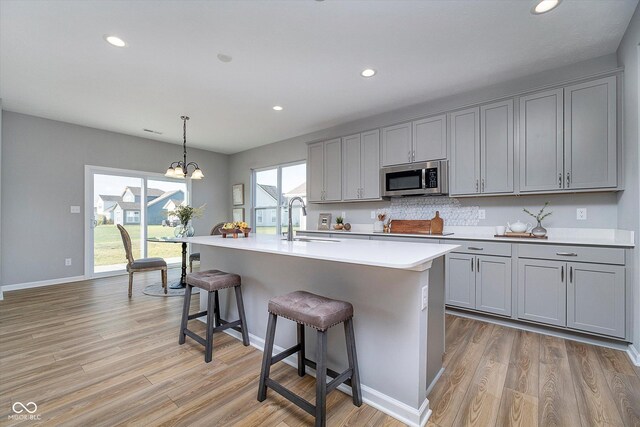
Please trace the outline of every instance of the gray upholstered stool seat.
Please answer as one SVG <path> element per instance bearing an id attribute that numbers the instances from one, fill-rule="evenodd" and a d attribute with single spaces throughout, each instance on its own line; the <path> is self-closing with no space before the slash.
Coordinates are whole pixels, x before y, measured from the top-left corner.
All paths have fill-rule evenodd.
<path id="1" fill-rule="evenodd" d="M 333 326 L 345 321 L 353 316 L 353 307 L 350 303 L 338 300 L 331 299 L 303 291 L 296 291 L 291 293 L 273 298 L 269 302 L 268 307 L 268 311 L 273 314 L 295 321 L 319 330 L 325 330 Z"/>
<path id="2" fill-rule="evenodd" d="M 228 273 L 217 270 L 208 270 L 200 272 L 192 273 L 187 275 L 185 282 L 194 286 L 209 292 L 237 286 L 240 286 L 241 282 L 240 276 L 236 274 Z"/>
<path id="3" fill-rule="evenodd" d="M 267 328 L 258 395 L 258 401 L 264 401 L 267 396 L 267 388 L 270 388 L 315 417 L 315 427 L 322 427 L 326 426 L 326 395 L 343 383 L 352 386 L 352 397 L 354 405 L 361 406 L 362 401 L 353 325 L 354 307 L 348 302 L 331 299 L 304 291 L 296 291 L 285 295 L 272 298 L 268 305 L 269 318 Z M 298 376 L 304 376 L 306 365 L 316 370 L 316 400 L 315 405 L 297 395 L 269 377 L 270 366 L 298 352 Z M 332 370 L 327 367 L 327 333 L 329 328 L 340 323 L 344 323 L 348 363 L 349 367 L 341 373 Z M 272 356 L 274 344 L 276 324 L 278 316 L 297 322 L 297 345 Z M 305 325 L 317 330 L 316 362 L 307 359 L 305 349 Z M 327 385 L 326 376 L 334 379 Z"/>
<path id="4" fill-rule="evenodd" d="M 179 344 L 184 344 L 187 336 L 205 346 L 205 363 L 212 361 L 213 343 L 213 333 L 231 328 L 241 333 L 244 346 L 249 346 L 249 341 L 241 289 L 241 279 L 239 275 L 216 270 L 207 270 L 188 274 L 186 278 L 186 285 L 179 339 Z M 230 322 L 221 318 L 218 292 L 227 288 L 234 288 L 239 316 L 238 320 Z M 193 314 L 189 314 L 192 290 L 194 286 L 208 292 L 207 310 Z M 188 321 L 203 316 L 207 316 L 206 339 L 205 339 L 188 329 Z"/>

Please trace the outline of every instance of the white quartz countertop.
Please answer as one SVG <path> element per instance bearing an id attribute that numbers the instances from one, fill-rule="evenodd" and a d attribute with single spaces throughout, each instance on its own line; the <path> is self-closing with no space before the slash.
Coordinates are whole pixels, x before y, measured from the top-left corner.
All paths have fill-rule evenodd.
<path id="1" fill-rule="evenodd" d="M 226 248 L 245 251 L 258 252 L 323 260 L 380 267 L 411 270 L 424 270 L 430 267 L 430 262 L 435 259 L 458 248 L 458 245 L 447 245 L 403 242 L 345 239 L 330 239 L 333 241 L 324 241 L 320 238 L 309 238 L 310 241 L 297 241 L 289 242 L 278 236 L 251 235 L 247 238 L 241 237 L 235 238 L 216 236 L 199 236 L 182 239 L 182 241 L 194 244 Z"/>
<path id="2" fill-rule="evenodd" d="M 367 230 L 365 226 L 357 227 L 351 231 L 323 230 L 305 230 L 304 233 L 316 233 L 320 235 L 329 234 L 333 235 L 346 234 L 376 236 L 403 237 L 412 237 L 425 239 L 464 240 L 491 241 L 513 243 L 552 244 L 617 247 L 630 248 L 635 247 L 633 231 L 611 229 L 593 229 L 557 228 L 548 230 L 548 239 L 509 238 L 505 237 L 494 237 L 494 227 L 479 226 L 475 227 L 464 226 L 454 227 L 445 227 L 444 232 L 454 233 L 450 235 L 399 234 L 395 233 L 375 233 L 371 230 Z"/>

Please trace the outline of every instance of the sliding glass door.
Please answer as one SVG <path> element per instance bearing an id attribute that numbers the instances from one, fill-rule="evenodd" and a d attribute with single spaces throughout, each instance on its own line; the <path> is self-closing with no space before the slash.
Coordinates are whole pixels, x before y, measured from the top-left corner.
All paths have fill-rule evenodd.
<path id="1" fill-rule="evenodd" d="M 124 247 L 117 225 L 122 225 L 131 236 L 133 258 L 152 257 L 162 257 L 170 264 L 178 264 L 181 260 L 181 249 L 180 244 L 148 242 L 147 238 L 158 237 L 173 237 L 177 220 L 169 214 L 175 207 L 189 202 L 189 182 L 166 178 L 160 174 L 155 174 L 87 166 L 85 174 L 86 199 L 85 203 L 88 214 L 85 244 L 85 272 L 87 276 L 105 275 L 122 272 L 126 269 L 126 259 Z"/>

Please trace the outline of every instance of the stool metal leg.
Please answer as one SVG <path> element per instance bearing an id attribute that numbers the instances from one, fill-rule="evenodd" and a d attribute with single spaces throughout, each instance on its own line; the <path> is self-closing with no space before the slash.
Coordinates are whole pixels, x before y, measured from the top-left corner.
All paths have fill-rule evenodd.
<path id="1" fill-rule="evenodd" d="M 242 338 L 244 346 L 248 346 L 250 344 L 249 340 L 244 307 L 242 295 L 241 288 L 240 286 L 234 286 L 236 298 L 237 306 L 241 323 L 241 328 Z"/>
<path id="2" fill-rule="evenodd" d="M 213 346 L 214 323 L 215 319 L 214 311 L 215 299 L 215 292 L 209 292 L 208 295 L 207 322 L 206 340 L 205 351 L 205 362 L 207 363 L 211 362 L 212 358 Z"/>
<path id="3" fill-rule="evenodd" d="M 266 379 L 269 378 L 271 362 L 273 350 L 277 317 L 275 314 L 269 313 L 269 317 L 268 322 L 265 342 L 259 386 L 258 395 L 257 399 L 261 402 L 265 400 L 267 394 Z"/>
<path id="4" fill-rule="evenodd" d="M 216 291 L 218 290 L 214 291 L 215 297 L 215 305 L 214 314 L 215 322 L 215 326 L 220 326 L 221 324 L 220 307 L 218 291 Z"/>
<path id="5" fill-rule="evenodd" d="M 303 324 L 297 323 L 297 336 L 298 344 L 300 345 L 300 349 L 298 353 L 298 375 L 302 378 L 305 374 L 305 361 L 306 357 L 305 348 L 305 330 Z"/>
<path id="6" fill-rule="evenodd" d="M 351 379 L 352 397 L 354 405 L 360 407 L 362 404 L 362 398 L 360 381 L 356 350 L 355 339 L 353 325 L 353 319 L 351 318 L 344 322 L 347 352 L 349 367 L 352 371 Z"/>
<path id="7" fill-rule="evenodd" d="M 189 310 L 190 306 L 192 289 L 192 285 L 187 284 L 185 289 L 185 293 L 183 305 L 183 310 L 180 329 L 179 338 L 179 344 L 181 345 L 185 343 L 185 329 L 187 329 Z"/>
<path id="8" fill-rule="evenodd" d="M 315 427 L 326 427 L 326 392 L 327 390 L 326 375 L 327 332 L 318 330 L 317 335 L 317 346 L 316 379 Z"/>

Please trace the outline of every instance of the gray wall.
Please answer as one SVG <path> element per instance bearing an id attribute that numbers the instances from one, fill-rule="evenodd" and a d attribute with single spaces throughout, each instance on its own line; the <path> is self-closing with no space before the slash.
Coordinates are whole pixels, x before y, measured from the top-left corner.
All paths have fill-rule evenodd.
<path id="1" fill-rule="evenodd" d="M 640 178 L 638 168 L 640 163 L 639 142 L 639 102 L 640 58 L 639 54 L 640 32 L 640 6 L 635 12 L 618 50 L 618 56 L 619 64 L 625 67 L 624 80 L 624 127 L 623 131 L 625 151 L 625 191 L 619 194 L 618 205 L 618 227 L 635 231 L 637 240 L 640 233 Z M 633 288 L 635 306 L 634 310 L 635 316 L 634 346 L 640 352 L 640 251 L 637 247 L 633 252 L 633 260 L 629 260 L 634 264 L 633 278 L 634 284 Z"/>
<path id="2" fill-rule="evenodd" d="M 232 155 L 230 166 L 230 183 L 245 183 L 245 188 L 250 189 L 250 169 L 270 166 L 280 163 L 300 160 L 307 158 L 306 143 L 333 138 L 430 115 L 502 97 L 548 85 L 556 84 L 616 68 L 618 64 L 616 54 L 611 54 L 569 66 L 465 93 L 367 118 L 336 127 L 297 137 Z M 545 226 L 560 227 L 617 228 L 617 196 L 613 193 L 593 193 L 588 194 L 577 194 L 571 198 L 561 195 L 535 196 L 513 196 L 465 199 L 459 199 L 463 206 L 478 206 L 486 211 L 486 220 L 480 220 L 479 225 L 498 225 L 519 218 L 523 220 L 527 219 L 521 208 L 541 206 L 547 200 L 551 202 L 554 214 L 545 221 Z M 310 205 L 307 226 L 315 227 L 318 212 L 331 212 L 335 215 L 346 211 L 347 221 L 354 223 L 370 223 L 370 211 L 387 207 L 389 202 L 361 202 L 326 205 Z M 577 221 L 575 209 L 579 207 L 587 207 L 588 221 Z M 247 218 L 250 218 L 250 198 L 245 205 Z"/>
<path id="3" fill-rule="evenodd" d="M 171 162 L 181 157 L 181 146 L 10 112 L 3 110 L 1 189 L 2 240 L 12 244 L 4 247 L 0 283 L 6 285 L 84 275 L 84 221 L 87 214 L 84 210 L 84 165 L 93 165 L 148 172 L 163 172 Z M 207 234 L 212 224 L 223 220 L 229 211 L 228 156 L 202 150 L 188 149 L 189 159 L 198 162 L 205 174 L 205 180 L 194 181 L 192 189 L 192 205 L 207 204 L 204 217 L 193 221 L 197 234 Z M 70 214 L 70 205 L 81 205 L 83 214 Z M 73 266 L 65 267 L 64 258 L 73 258 Z"/>

